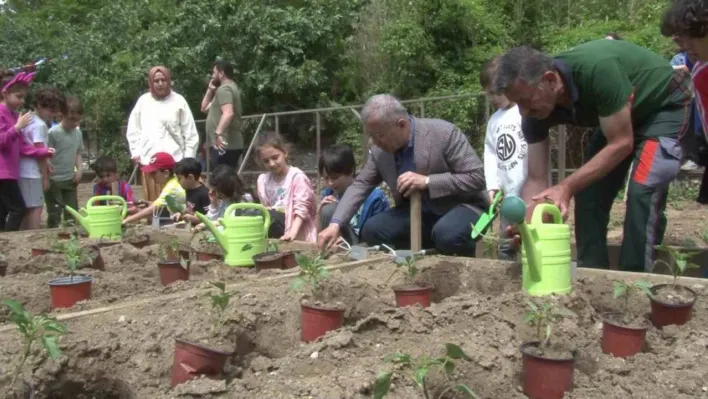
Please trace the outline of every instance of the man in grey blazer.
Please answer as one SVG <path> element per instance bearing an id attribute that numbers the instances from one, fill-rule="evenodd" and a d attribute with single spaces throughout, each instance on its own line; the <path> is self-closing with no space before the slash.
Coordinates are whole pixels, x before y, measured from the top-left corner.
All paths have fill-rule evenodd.
<path id="1" fill-rule="evenodd" d="M 471 227 L 488 204 L 482 163 L 462 132 L 454 125 L 446 121 L 434 119 L 421 119 L 410 116 L 400 102 L 390 95 L 375 95 L 368 100 L 361 113 L 361 119 L 373 143 L 367 162 L 352 185 L 347 189 L 339 203 L 328 227 L 319 234 L 318 240 L 321 250 L 331 247 L 340 238 L 340 226 L 348 223 L 369 193 L 383 181 L 390 187 L 396 207 L 370 218 L 362 228 L 361 239 L 369 245 L 387 244 L 399 249 L 408 249 L 410 245 L 410 203 L 408 198 L 416 189 L 422 193 L 423 248 L 437 248 L 441 253 L 473 257 L 475 253 L 475 243 L 471 238 Z"/>

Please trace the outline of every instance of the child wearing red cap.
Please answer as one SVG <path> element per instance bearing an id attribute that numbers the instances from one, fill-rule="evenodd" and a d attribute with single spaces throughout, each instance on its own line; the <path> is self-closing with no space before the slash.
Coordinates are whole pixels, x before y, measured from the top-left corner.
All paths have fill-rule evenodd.
<path id="1" fill-rule="evenodd" d="M 124 219 L 123 224 L 131 223 L 148 217 L 152 215 L 154 223 L 158 222 L 161 211 L 166 207 L 171 214 L 177 211 L 169 209 L 168 205 L 166 200 L 167 196 L 172 196 L 178 205 L 184 207 L 186 204 L 186 194 L 174 172 L 176 164 L 175 160 L 170 154 L 163 152 L 157 152 L 150 160 L 149 164 L 142 167 L 143 172 L 150 175 L 156 183 L 164 187 L 156 200 L 146 208 Z"/>

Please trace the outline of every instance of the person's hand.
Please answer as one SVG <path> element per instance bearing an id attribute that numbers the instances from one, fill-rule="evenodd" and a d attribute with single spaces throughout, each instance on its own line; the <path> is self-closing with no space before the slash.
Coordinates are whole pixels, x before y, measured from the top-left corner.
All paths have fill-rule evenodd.
<path id="1" fill-rule="evenodd" d="M 214 91 L 218 88 L 217 87 L 215 84 L 213 79 L 210 79 L 209 83 L 208 84 L 208 90 L 213 92 Z"/>
<path id="2" fill-rule="evenodd" d="M 183 219 L 191 224 L 195 224 L 200 223 L 200 222 L 199 218 L 195 215 L 189 214 L 187 214 L 183 216 Z"/>
<path id="3" fill-rule="evenodd" d="M 27 112 L 25 113 L 20 115 L 15 125 L 15 129 L 19 132 L 22 129 L 29 125 L 32 121 L 34 117 L 34 116 L 31 112 Z"/>
<path id="4" fill-rule="evenodd" d="M 47 164 L 47 170 L 49 174 L 53 174 L 55 172 L 55 168 L 52 163 L 48 161 Z"/>
<path id="5" fill-rule="evenodd" d="M 408 197 L 415 191 L 424 191 L 427 187 L 426 182 L 426 176 L 422 175 L 412 172 L 406 172 L 398 177 L 397 184 L 397 189 L 404 197 Z"/>
<path id="6" fill-rule="evenodd" d="M 49 157 L 52 157 L 56 152 L 55 148 L 53 148 L 49 147 L 48 149 L 47 147 L 47 151 L 49 155 Z M 53 170 L 53 165 L 52 168 Z"/>
<path id="7" fill-rule="evenodd" d="M 82 171 L 79 169 L 76 170 L 74 177 L 73 182 L 79 184 L 82 178 Z"/>
<path id="8" fill-rule="evenodd" d="M 295 234 L 291 232 L 286 232 L 282 237 L 281 235 L 280 240 L 283 241 L 291 241 L 295 240 Z"/>
<path id="9" fill-rule="evenodd" d="M 560 183 L 547 189 L 532 198 L 536 202 L 542 202 L 546 201 L 552 203 L 561 210 L 562 220 L 566 221 L 570 200 L 572 195 L 568 187 L 564 183 Z"/>
<path id="10" fill-rule="evenodd" d="M 332 195 L 327 195 L 329 196 L 326 196 L 321 200 L 320 207 L 325 206 L 325 205 L 338 202 L 336 197 Z"/>
<path id="11" fill-rule="evenodd" d="M 176 222 L 181 220 L 183 216 L 180 212 L 176 212 L 169 217 Z"/>
<path id="12" fill-rule="evenodd" d="M 321 253 L 326 252 L 332 246 L 336 244 L 338 239 L 340 236 L 340 225 L 335 223 L 331 223 L 328 227 L 323 230 L 318 234 L 317 241 L 318 246 Z"/>
<path id="13" fill-rule="evenodd" d="M 687 65 L 679 65 L 672 67 L 676 70 L 680 70 L 684 71 L 688 73 L 690 73 L 690 71 Z"/>
<path id="14" fill-rule="evenodd" d="M 217 135 L 216 138 L 215 143 L 215 147 L 219 150 L 225 150 L 226 144 L 228 143 L 226 143 L 221 135 Z"/>
<path id="15" fill-rule="evenodd" d="M 131 162 L 132 161 L 134 165 L 138 165 L 140 162 L 141 157 L 139 156 L 135 156 L 131 158 Z"/>
<path id="16" fill-rule="evenodd" d="M 511 246 L 518 251 L 521 246 L 521 239 L 517 225 L 513 225 L 511 226 L 507 226 L 504 232 L 504 234 L 507 238 L 511 239 Z M 525 220 L 528 224 L 530 221 L 535 208 L 539 204 L 544 202 L 542 201 L 531 201 L 527 206 Z M 545 212 L 542 216 L 542 223 L 553 223 L 553 216 Z"/>
<path id="17" fill-rule="evenodd" d="M 490 203 L 493 202 L 496 195 L 499 190 L 493 189 L 495 190 L 489 190 L 488 193 Z"/>
<path id="18" fill-rule="evenodd" d="M 49 179 L 45 177 L 43 178 L 42 179 L 42 187 L 44 192 L 48 191 L 49 187 Z"/>

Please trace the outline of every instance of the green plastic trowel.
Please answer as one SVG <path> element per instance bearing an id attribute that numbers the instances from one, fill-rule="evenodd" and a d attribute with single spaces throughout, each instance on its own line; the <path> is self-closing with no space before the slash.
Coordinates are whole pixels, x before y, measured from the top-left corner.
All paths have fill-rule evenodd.
<path id="1" fill-rule="evenodd" d="M 489 210 L 485 213 L 481 214 L 476 224 L 472 227 L 471 238 L 474 240 L 481 236 L 484 231 L 488 228 L 497 217 L 499 213 L 499 205 L 503 197 L 503 194 L 501 190 L 498 190 L 490 206 Z"/>

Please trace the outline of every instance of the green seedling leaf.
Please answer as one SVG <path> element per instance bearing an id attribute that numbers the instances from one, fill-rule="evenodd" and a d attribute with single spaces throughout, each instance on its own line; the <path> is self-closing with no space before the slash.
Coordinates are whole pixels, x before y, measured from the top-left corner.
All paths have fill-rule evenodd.
<path id="1" fill-rule="evenodd" d="M 423 388 L 424 386 L 424 379 L 427 374 L 430 370 L 428 368 L 423 366 L 416 370 L 413 376 L 413 379 L 419 387 Z"/>
<path id="2" fill-rule="evenodd" d="M 450 343 L 448 343 L 444 346 L 446 346 L 446 352 L 447 356 L 453 359 L 463 359 L 469 361 L 471 360 L 464 352 L 460 346 Z"/>
<path id="3" fill-rule="evenodd" d="M 52 335 L 46 335 L 42 337 L 42 344 L 44 348 L 47 352 L 49 356 L 52 360 L 56 360 L 61 354 L 61 352 L 58 347 L 57 341 L 57 337 Z"/>
<path id="4" fill-rule="evenodd" d="M 23 313 L 24 310 L 23 307 L 19 301 L 11 299 L 6 299 L 2 302 L 7 306 L 10 307 L 12 313 L 17 313 L 15 314 Z"/>
<path id="5" fill-rule="evenodd" d="M 211 282 L 212 285 L 221 291 L 224 291 L 226 287 L 225 283 L 223 282 Z"/>
<path id="6" fill-rule="evenodd" d="M 614 281 L 614 291 L 613 289 L 614 298 L 619 298 L 623 297 L 627 294 L 628 288 L 626 284 L 624 282 L 620 281 Z"/>
<path id="7" fill-rule="evenodd" d="M 297 277 L 293 282 L 290 287 L 293 291 L 298 291 L 302 289 L 302 288 L 305 284 L 305 280 L 303 278 Z"/>
<path id="8" fill-rule="evenodd" d="M 527 301 L 527 304 L 530 309 L 534 312 L 538 312 L 539 310 L 538 306 L 533 302 L 531 301 Z"/>
<path id="9" fill-rule="evenodd" d="M 388 372 L 381 372 L 377 377 L 374 385 L 373 394 L 373 399 L 381 399 L 385 397 L 388 393 L 390 388 L 391 383 L 391 379 L 394 373 L 390 371 Z"/>
<path id="10" fill-rule="evenodd" d="M 410 364 L 411 362 L 411 356 L 407 354 L 398 353 L 394 353 L 394 354 L 389 355 L 384 358 L 384 361 L 390 362 L 396 364 Z"/>
<path id="11" fill-rule="evenodd" d="M 451 361 L 445 361 L 443 365 L 444 370 L 447 376 L 448 376 L 452 375 L 455 369 L 455 363 Z"/>
<path id="12" fill-rule="evenodd" d="M 466 393 L 469 397 L 474 399 L 478 399 L 478 397 L 474 391 L 471 388 L 464 384 L 460 384 L 455 386 L 455 390 L 459 392 Z"/>
<path id="13" fill-rule="evenodd" d="M 576 314 L 570 310 L 566 308 L 559 308 L 555 310 L 555 314 L 556 316 L 569 317 L 576 317 Z M 550 310 L 551 310 L 551 308 L 547 309 Z"/>

